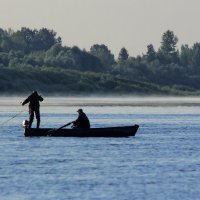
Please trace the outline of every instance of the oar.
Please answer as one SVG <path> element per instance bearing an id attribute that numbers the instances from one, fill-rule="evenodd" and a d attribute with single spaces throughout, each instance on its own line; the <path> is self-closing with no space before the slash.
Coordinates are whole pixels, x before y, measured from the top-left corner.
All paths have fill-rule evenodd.
<path id="1" fill-rule="evenodd" d="M 70 122 L 64 125 L 59 128 L 55 129 L 52 129 L 47 132 L 48 133 L 56 132 L 56 131 L 60 130 L 65 127 L 68 126 L 73 123 L 73 122 L 74 121 Z"/>

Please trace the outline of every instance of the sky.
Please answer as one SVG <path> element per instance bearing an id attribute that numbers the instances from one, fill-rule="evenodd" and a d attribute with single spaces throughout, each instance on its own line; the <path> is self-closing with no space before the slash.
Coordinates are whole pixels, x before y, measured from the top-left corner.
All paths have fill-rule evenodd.
<path id="1" fill-rule="evenodd" d="M 187 44 L 191 46 L 196 42 L 200 42 L 200 26 L 199 24 L 200 14 L 199 10 L 200 6 L 200 0 L 0 0 L 0 28 L 5 29 L 11 28 L 16 31 L 21 29 L 21 27 L 27 27 L 33 29 L 39 29 L 44 27 L 49 29 L 53 29 L 62 39 L 62 45 L 71 47 L 75 45 L 82 49 L 89 51 L 90 47 L 95 44 L 105 44 L 117 58 L 120 50 L 124 46 L 128 51 L 130 56 L 134 56 L 141 55 L 146 53 L 147 45 L 153 44 L 156 50 L 160 47 L 160 44 L 163 33 L 168 30 L 172 30 L 179 40 L 178 45 L 178 49 L 183 44 Z"/>

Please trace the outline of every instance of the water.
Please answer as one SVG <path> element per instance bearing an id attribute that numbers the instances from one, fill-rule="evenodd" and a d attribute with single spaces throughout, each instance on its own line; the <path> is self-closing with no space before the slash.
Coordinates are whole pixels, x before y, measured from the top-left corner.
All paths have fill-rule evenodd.
<path id="1" fill-rule="evenodd" d="M 139 199 L 167 199 L 171 200 L 190 199 L 194 200 L 200 198 L 200 144 L 200 106 L 147 106 L 143 105 L 109 106 L 96 106 L 84 104 L 83 108 L 89 116 L 93 127 L 103 127 L 117 125 L 126 125 L 139 124 L 140 128 L 135 137 L 123 138 L 34 138 L 24 138 L 21 123 L 23 119 L 27 118 L 27 113 L 23 112 L 19 115 L 7 123 L 0 126 L 0 200 L 44 200 L 57 199 L 61 200 L 72 199 L 96 200 L 101 199 L 108 200 L 115 199 L 120 200 Z M 76 110 L 80 107 L 71 105 L 65 106 L 45 104 L 41 107 L 42 127 L 59 127 L 76 118 Z M 0 109 L 0 123 L 3 123 L 24 108 L 17 105 L 6 105 L 1 102 Z"/>

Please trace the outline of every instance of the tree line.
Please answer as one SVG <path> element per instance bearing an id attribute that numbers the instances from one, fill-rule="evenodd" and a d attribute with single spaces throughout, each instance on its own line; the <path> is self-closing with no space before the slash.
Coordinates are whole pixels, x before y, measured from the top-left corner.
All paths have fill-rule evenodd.
<path id="1" fill-rule="evenodd" d="M 126 48 L 122 47 L 116 59 L 108 47 L 104 44 L 94 44 L 89 51 L 83 50 L 76 46 L 70 47 L 62 45 L 62 40 L 55 31 L 44 28 L 38 30 L 24 27 L 17 31 L 0 29 L 0 92 L 12 92 L 21 93 L 25 90 L 38 89 L 42 91 L 52 93 L 58 92 L 63 93 L 71 92 L 77 94 L 86 92 L 89 93 L 119 93 L 133 94 L 137 93 L 144 94 L 197 94 L 200 88 L 200 43 L 196 43 L 192 46 L 182 45 L 180 49 L 177 49 L 178 38 L 173 31 L 169 30 L 162 34 L 160 47 L 156 51 L 153 44 L 149 44 L 145 53 L 136 57 L 130 56 Z"/>

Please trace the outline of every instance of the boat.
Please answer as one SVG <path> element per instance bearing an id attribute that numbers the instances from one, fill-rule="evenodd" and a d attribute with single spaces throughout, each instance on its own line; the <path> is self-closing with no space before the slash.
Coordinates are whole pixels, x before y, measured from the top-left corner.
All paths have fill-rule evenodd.
<path id="1" fill-rule="evenodd" d="M 25 127 L 24 136 L 27 137 L 39 137 L 43 136 L 56 137 L 124 137 L 135 136 L 136 133 L 139 127 L 139 125 L 134 125 L 132 126 L 112 127 L 99 128 L 81 129 L 70 129 L 66 128 L 61 129 L 43 128 L 38 128 L 40 129 L 34 128 L 29 128 Z"/>

